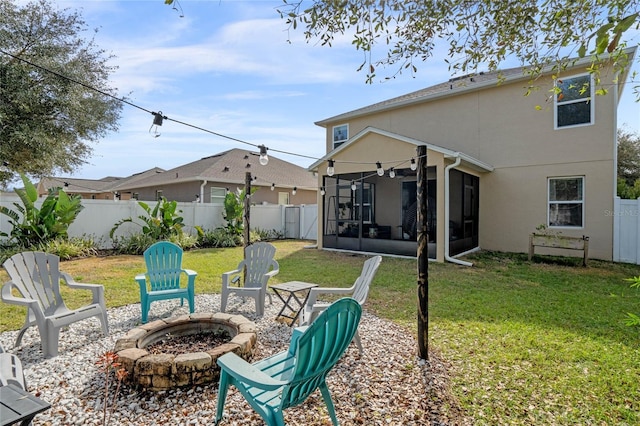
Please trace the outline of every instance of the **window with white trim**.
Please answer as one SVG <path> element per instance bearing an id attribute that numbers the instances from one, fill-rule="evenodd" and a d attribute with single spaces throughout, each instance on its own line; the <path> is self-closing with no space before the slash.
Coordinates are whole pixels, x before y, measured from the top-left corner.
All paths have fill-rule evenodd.
<path id="1" fill-rule="evenodd" d="M 568 127 L 593 124 L 594 120 L 594 92 L 591 75 L 587 74 L 577 76 L 557 79 L 554 100 L 555 107 L 554 109 L 555 129 Z"/>
<path id="2" fill-rule="evenodd" d="M 572 177 L 557 177 L 548 179 L 548 223 L 549 227 L 571 227 L 580 228 L 584 226 L 584 177 L 580 176 Z"/>
<path id="3" fill-rule="evenodd" d="M 348 124 L 342 124 L 344 125 L 334 126 L 333 129 L 333 148 L 335 149 L 343 143 L 347 141 L 349 137 L 349 131 Z"/>
<path id="4" fill-rule="evenodd" d="M 216 187 L 211 187 L 211 193 L 210 202 L 213 204 L 223 205 L 226 195 L 226 188 Z"/>

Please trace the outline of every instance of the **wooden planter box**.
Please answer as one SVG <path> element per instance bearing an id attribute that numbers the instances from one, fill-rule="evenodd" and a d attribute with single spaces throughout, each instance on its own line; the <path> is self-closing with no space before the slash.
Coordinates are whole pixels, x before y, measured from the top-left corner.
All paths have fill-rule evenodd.
<path id="1" fill-rule="evenodd" d="M 529 254 L 528 259 L 531 260 L 534 253 L 535 247 L 540 247 L 564 249 L 575 250 L 583 250 L 583 266 L 587 266 L 589 240 L 589 236 L 575 237 L 531 233 L 529 240 Z"/>

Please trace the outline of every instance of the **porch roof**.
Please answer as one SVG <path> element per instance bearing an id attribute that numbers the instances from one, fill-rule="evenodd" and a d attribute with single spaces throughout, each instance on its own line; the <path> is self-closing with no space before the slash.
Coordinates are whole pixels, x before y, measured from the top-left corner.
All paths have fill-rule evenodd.
<path id="1" fill-rule="evenodd" d="M 384 136 L 417 146 L 421 146 L 426 145 L 427 149 L 436 152 L 440 153 L 446 158 L 460 158 L 464 165 L 480 172 L 490 172 L 494 170 L 493 166 L 461 152 L 455 151 L 420 140 L 377 128 L 368 126 L 352 137 L 347 141 L 331 151 L 308 167 L 308 170 L 312 172 L 317 170 L 322 164 L 338 155 L 342 151 L 354 144 L 369 134 L 375 133 Z"/>

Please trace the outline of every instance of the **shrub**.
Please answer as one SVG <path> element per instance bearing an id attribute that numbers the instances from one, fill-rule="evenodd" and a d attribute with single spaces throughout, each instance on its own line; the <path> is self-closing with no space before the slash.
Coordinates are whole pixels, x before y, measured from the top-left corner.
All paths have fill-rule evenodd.
<path id="1" fill-rule="evenodd" d="M 13 203 L 17 210 L 12 210 L 4 206 L 0 206 L 0 213 L 9 217 L 9 223 L 13 226 L 10 235 L 0 231 L 0 236 L 7 236 L 18 244 L 24 247 L 32 247 L 50 240 L 67 237 L 68 229 L 83 208 L 80 196 L 69 196 L 60 188 L 51 189 L 39 209 L 35 206 L 38 196 L 36 187 L 25 175 L 21 174 L 21 178 L 25 188 L 18 188 L 14 190 L 21 200 L 23 204 Z"/>
<path id="2" fill-rule="evenodd" d="M 223 247 L 234 247 L 242 245 L 242 237 L 226 227 L 224 228 L 216 228 L 212 230 L 207 230 L 202 232 L 199 238 L 198 245 L 202 247 L 218 248 Z"/>
<path id="3" fill-rule="evenodd" d="M 36 248 L 36 250 L 58 255 L 63 260 L 69 260 L 73 258 L 89 257 L 98 255 L 98 247 L 93 237 L 74 237 L 67 239 L 60 238 L 41 243 Z"/>
<path id="4" fill-rule="evenodd" d="M 280 239 L 284 239 L 284 233 L 278 231 L 274 229 L 268 230 L 264 230 L 259 228 L 255 228 L 252 232 L 254 231 L 257 236 L 258 240 L 263 241 L 275 240 Z M 252 236 L 252 241 L 255 241 L 253 237 Z"/>
<path id="5" fill-rule="evenodd" d="M 152 210 L 147 203 L 140 201 L 138 203 L 148 215 L 141 215 L 137 217 L 144 224 L 136 223 L 132 217 L 123 219 L 117 222 L 110 231 L 110 238 L 114 239 L 114 233 L 123 223 L 134 223 L 141 226 L 143 234 L 148 236 L 155 241 L 166 240 L 173 236 L 182 234 L 183 223 L 183 219 L 178 213 L 182 211 L 177 210 L 177 201 L 167 201 L 166 197 L 161 197 L 155 206 Z"/>
<path id="6" fill-rule="evenodd" d="M 124 254 L 139 255 L 143 254 L 146 249 L 156 242 L 156 239 L 149 235 L 141 233 L 120 237 L 113 237 L 113 251 L 117 254 Z"/>

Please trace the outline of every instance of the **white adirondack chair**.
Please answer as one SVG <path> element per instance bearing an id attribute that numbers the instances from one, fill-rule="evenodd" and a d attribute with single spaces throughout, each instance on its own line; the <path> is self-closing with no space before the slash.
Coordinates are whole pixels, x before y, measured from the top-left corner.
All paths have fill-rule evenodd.
<path id="1" fill-rule="evenodd" d="M 379 255 L 371 258 L 364 262 L 363 268 L 361 273 L 352 286 L 348 288 L 339 288 L 317 287 L 311 289 L 306 303 L 300 315 L 300 325 L 307 325 L 313 322 L 317 316 L 332 304 L 329 302 L 318 302 L 318 296 L 323 295 L 339 295 L 342 297 L 350 297 L 356 300 L 362 307 L 366 301 L 371 283 L 383 258 Z M 354 340 L 361 354 L 363 349 L 358 331 L 356 329 Z"/>
<path id="2" fill-rule="evenodd" d="M 264 312 L 265 299 L 267 295 L 271 304 L 272 302 L 271 296 L 267 291 L 267 286 L 268 280 L 279 272 L 279 264 L 274 258 L 276 248 L 272 244 L 265 242 L 257 242 L 245 247 L 244 253 L 245 259 L 239 263 L 236 269 L 222 274 L 221 305 L 221 312 L 225 312 L 229 296 L 233 294 L 243 297 L 251 297 L 255 299 L 256 311 L 257 315 L 262 316 Z M 244 273 L 244 280 L 241 278 Z"/>
<path id="3" fill-rule="evenodd" d="M 48 358 L 57 356 L 59 335 L 60 329 L 72 323 L 91 317 L 96 317 L 100 319 L 104 336 L 108 335 L 107 313 L 104 298 L 104 290 L 103 285 L 76 283 L 71 276 L 59 270 L 59 257 L 55 255 L 41 252 L 23 252 L 15 255 L 5 261 L 3 266 L 11 279 L 3 285 L 0 296 L 3 302 L 27 307 L 26 320 L 17 337 L 14 347 L 19 345 L 26 330 L 36 324 L 40 335 L 43 355 Z M 69 288 L 76 289 L 90 290 L 93 294 L 92 303 L 74 310 L 68 309 L 61 297 L 60 290 L 60 279 L 65 281 Z M 21 295 L 15 296 L 14 289 Z"/>

